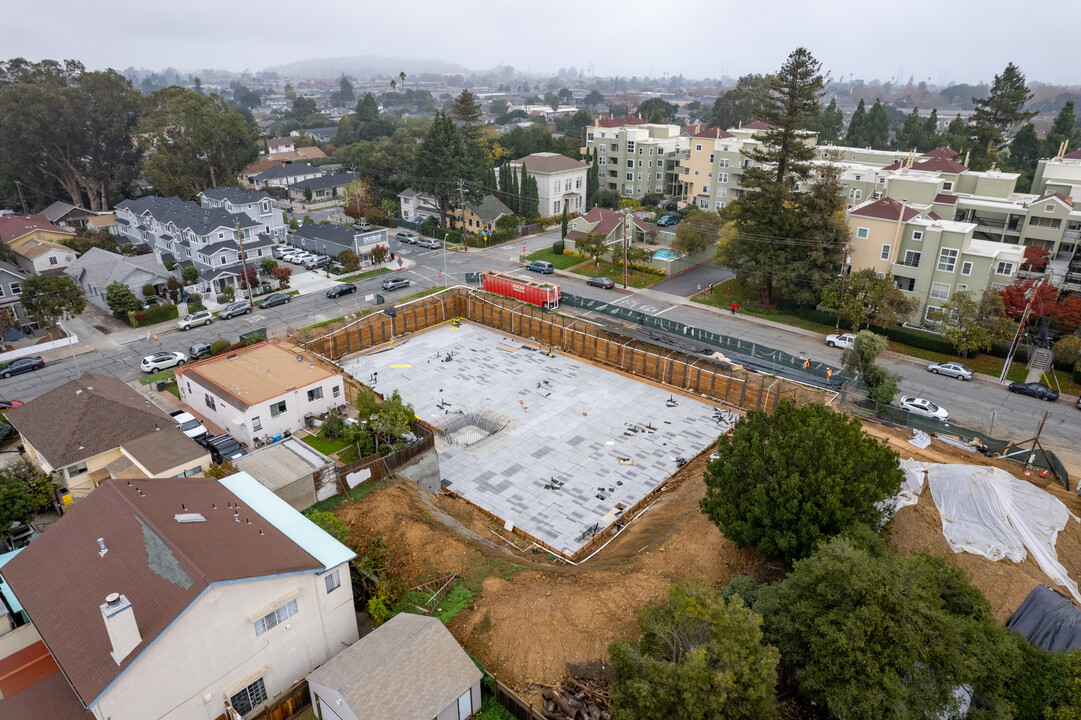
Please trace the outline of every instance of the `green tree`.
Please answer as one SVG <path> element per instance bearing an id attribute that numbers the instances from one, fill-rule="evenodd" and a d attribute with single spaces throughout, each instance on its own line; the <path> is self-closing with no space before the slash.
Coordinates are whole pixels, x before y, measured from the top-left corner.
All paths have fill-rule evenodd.
<path id="1" fill-rule="evenodd" d="M 639 116 L 650 122 L 656 122 L 660 124 L 665 124 L 670 123 L 679 107 L 658 97 L 648 99 L 640 104 L 637 109 Z"/>
<path id="2" fill-rule="evenodd" d="M 206 476 L 209 477 L 219 479 L 230 476 L 239 472 L 239 469 L 229 461 L 223 459 L 221 463 L 211 463 L 206 470 Z"/>
<path id="3" fill-rule="evenodd" d="M 565 238 L 567 234 L 568 230 L 568 216 L 567 203 L 564 201 L 563 208 L 561 224 L 561 238 Z"/>
<path id="4" fill-rule="evenodd" d="M 838 107 L 835 98 L 831 98 L 829 105 L 821 110 L 809 123 L 808 127 L 818 133 L 818 140 L 820 144 L 835 144 L 839 141 L 844 124 L 844 114 Z"/>
<path id="5" fill-rule="evenodd" d="M 1028 123 L 1021 127 L 1010 142 L 1008 166 L 1012 169 L 1030 174 L 1034 171 L 1040 158 L 1045 156 L 1045 145 L 1038 137 L 1033 123 Z"/>
<path id="6" fill-rule="evenodd" d="M 340 543 L 344 545 L 348 545 L 349 533 L 349 528 L 345 523 L 330 512 L 315 510 L 309 510 L 304 513 L 307 518 L 325 532 Z"/>
<path id="7" fill-rule="evenodd" d="M 1010 708 L 1001 701 L 1003 676 L 1018 669 L 1016 647 L 995 623 L 989 603 L 961 570 L 947 560 L 927 554 L 913 556 L 891 555 L 876 538 L 856 540 L 842 535 L 823 545 L 813 556 L 798 562 L 784 581 L 761 588 L 755 609 L 763 614 L 766 641 L 779 648 L 783 664 L 804 691 L 836 717 L 852 720 L 916 719 L 954 716 L 958 702 L 955 691 L 961 684 L 975 688 L 981 708 L 967 717 L 1011 717 Z"/>
<path id="8" fill-rule="evenodd" d="M 708 463 L 705 473 L 706 494 L 699 506 L 724 535 L 741 547 L 754 546 L 764 558 L 780 558 L 788 564 L 811 554 L 820 542 L 859 524 L 876 527 L 885 521 L 876 504 L 897 494 L 903 478 L 894 450 L 863 432 L 859 422 L 820 404 L 797 407 L 786 401 L 778 404 L 772 415 L 754 409 L 738 421 L 731 432 L 718 438 L 719 460 Z"/>
<path id="9" fill-rule="evenodd" d="M 904 121 L 896 132 L 894 146 L 896 149 L 903 150 L 918 149 L 920 145 L 924 130 L 922 121 L 919 116 L 918 108 L 914 107 L 911 113 L 905 117 Z"/>
<path id="10" fill-rule="evenodd" d="M 356 98 L 354 88 L 350 80 L 343 73 L 338 82 L 340 99 L 344 102 L 353 102 Z"/>
<path id="11" fill-rule="evenodd" d="M 889 371 L 875 362 L 877 358 L 887 347 L 887 337 L 863 329 L 857 334 L 852 347 L 842 352 L 842 365 L 846 372 L 857 374 L 867 386 L 870 397 L 881 404 L 889 404 L 897 393 L 900 376 Z"/>
<path id="12" fill-rule="evenodd" d="M 1004 147 L 1013 130 L 1021 126 L 1037 115 L 1037 111 L 1024 111 L 1024 106 L 1033 96 L 1027 87 L 1025 75 L 1011 61 L 1001 74 L 996 75 L 989 94 L 986 98 L 972 98 L 975 110 L 972 116 L 973 150 L 973 168 L 984 169 L 990 165 L 996 153 Z"/>
<path id="13" fill-rule="evenodd" d="M 85 308 L 85 299 L 83 291 L 70 277 L 63 275 L 36 275 L 21 281 L 21 290 L 20 301 L 27 314 L 42 327 L 50 327 L 58 321 L 72 318 L 82 313 Z"/>
<path id="14" fill-rule="evenodd" d="M 955 291 L 943 305 L 940 319 L 942 335 L 962 358 L 980 351 L 989 351 L 993 345 L 1013 336 L 1017 324 L 1007 317 L 1003 298 L 995 288 L 989 286 L 977 297 L 967 290 Z"/>
<path id="15" fill-rule="evenodd" d="M 938 121 L 937 108 L 933 108 L 928 118 L 924 120 L 917 148 L 921 152 L 926 152 L 940 146 L 940 136 L 938 132 Z"/>
<path id="16" fill-rule="evenodd" d="M 584 97 L 583 102 L 587 107 L 592 108 L 604 101 L 604 97 L 597 89 L 593 89 Z"/>
<path id="17" fill-rule="evenodd" d="M 277 266 L 277 262 L 275 261 L 273 257 L 268 257 L 263 259 L 260 263 L 260 267 L 264 275 L 271 276 L 273 268 Z"/>
<path id="18" fill-rule="evenodd" d="M 291 267 L 283 265 L 276 265 L 271 272 L 272 277 L 276 279 L 279 283 L 279 289 L 283 290 L 289 288 L 289 280 L 292 274 L 293 270 Z"/>
<path id="19" fill-rule="evenodd" d="M 945 136 L 946 144 L 958 152 L 962 152 L 971 147 L 970 129 L 959 113 L 949 124 Z"/>
<path id="20" fill-rule="evenodd" d="M 520 167 L 521 176 L 519 192 L 520 193 L 519 206 L 516 213 L 526 218 L 534 218 L 539 216 L 539 189 L 536 179 L 529 175 L 524 161 Z"/>
<path id="21" fill-rule="evenodd" d="M 141 146 L 148 154 L 144 166 L 146 175 L 161 195 L 176 195 L 184 199 L 191 199 L 204 189 L 236 184 L 239 172 L 258 157 L 257 131 L 254 125 L 232 109 L 217 95 L 203 96 L 175 86 L 156 92 L 147 99 L 147 113 L 141 123 Z"/>
<path id="22" fill-rule="evenodd" d="M 1075 104 L 1073 100 L 1067 100 L 1062 109 L 1056 117 L 1051 129 L 1048 133 L 1046 140 L 1047 146 L 1043 156 L 1052 157 L 1058 153 L 1061 143 L 1066 142 L 1065 152 L 1069 153 L 1077 148 L 1081 139 L 1081 129 L 1078 125 L 1078 120 L 1075 110 Z"/>
<path id="23" fill-rule="evenodd" d="M 749 74 L 740 77 L 735 87 L 725 92 L 715 101 L 709 126 L 728 129 L 760 119 L 768 98 L 773 90 L 771 75 Z"/>
<path id="24" fill-rule="evenodd" d="M 358 390 L 356 396 L 355 403 L 358 413 L 358 419 L 362 421 L 369 420 L 379 410 L 379 405 L 374 392 L 369 386 L 361 386 Z"/>
<path id="25" fill-rule="evenodd" d="M 592 162 L 587 173 L 587 194 L 585 206 L 587 210 L 594 207 L 597 193 L 599 188 L 599 173 L 598 156 L 596 152 L 593 155 Z"/>
<path id="26" fill-rule="evenodd" d="M 867 124 L 867 113 L 865 105 L 865 101 L 861 99 L 849 122 L 848 128 L 845 137 L 845 145 L 851 147 L 856 147 L 863 148 L 869 146 L 869 136 Z"/>
<path id="27" fill-rule="evenodd" d="M 774 274 L 777 291 L 788 300 L 809 307 L 818 304 L 822 289 L 835 279 L 844 257 L 844 249 L 851 238 L 845 220 L 845 197 L 840 181 L 840 167 L 836 165 L 823 165 L 810 187 L 796 196 L 794 201 L 799 221 L 798 244 L 779 246 L 786 256 Z"/>
<path id="28" fill-rule="evenodd" d="M 693 213 L 687 221 L 679 224 L 676 229 L 675 237 L 671 244 L 673 249 L 692 255 L 704 252 L 716 246 L 719 241 L 723 221 L 718 214 L 706 211 Z"/>
<path id="29" fill-rule="evenodd" d="M 295 120 L 302 121 L 318 112 L 318 106 L 314 99 L 298 96 L 294 98 L 290 112 Z"/>
<path id="30" fill-rule="evenodd" d="M 867 115 L 866 129 L 868 144 L 875 149 L 886 149 L 889 144 L 890 120 L 885 108 L 877 98 Z"/>
<path id="31" fill-rule="evenodd" d="M 598 233 L 589 232 L 583 237 L 578 238 L 574 240 L 574 249 L 576 253 L 592 258 L 599 258 L 605 253 L 605 236 Z"/>
<path id="32" fill-rule="evenodd" d="M 38 511 L 38 507 L 31 490 L 26 484 L 13 477 L 6 472 L 0 472 L 0 534 L 6 534 L 15 522 L 29 523 Z"/>
<path id="33" fill-rule="evenodd" d="M 377 438 L 381 437 L 385 444 L 408 432 L 416 416 L 412 405 L 404 403 L 396 389 L 389 398 L 385 398 L 374 415 L 369 421 L 371 429 Z"/>
<path id="34" fill-rule="evenodd" d="M 186 266 L 182 271 L 182 278 L 186 286 L 187 285 L 193 285 L 198 279 L 198 269 L 193 266 Z"/>
<path id="35" fill-rule="evenodd" d="M 438 112 L 427 134 L 417 150 L 414 188 L 419 191 L 429 193 L 437 198 L 444 228 L 450 226 L 450 200 L 452 193 L 457 197 L 460 179 L 466 181 L 470 197 L 477 199 L 476 183 L 472 182 L 473 168 L 472 161 L 463 143 L 462 137 L 450 116 Z"/>
<path id="36" fill-rule="evenodd" d="M 844 282 L 843 291 L 840 279 L 823 289 L 822 302 L 827 308 L 836 309 L 843 324 L 852 329 L 873 325 L 887 329 L 903 323 L 919 306 L 918 300 L 908 297 L 887 278 L 880 278 L 873 269 L 867 268 L 849 274 Z"/>
<path id="37" fill-rule="evenodd" d="M 740 599 L 724 600 L 703 581 L 670 587 L 665 601 L 650 603 L 638 612 L 638 623 L 641 635 L 638 641 L 619 640 L 609 648 L 617 679 L 611 690 L 613 716 L 625 720 L 654 720 L 658 718 L 717 720 L 776 717 L 776 670 L 780 653 L 762 642 L 761 618 L 746 608 Z"/>
<path id="38" fill-rule="evenodd" d="M 354 272 L 360 267 L 360 259 L 351 249 L 344 249 L 338 256 L 338 260 L 347 272 Z"/>
<path id="39" fill-rule="evenodd" d="M 476 157 L 478 134 L 480 128 L 477 124 L 482 113 L 482 109 L 480 104 L 469 90 L 463 90 L 455 100 L 449 113 L 450 117 L 462 124 L 461 133 L 467 149 Z"/>
<path id="40" fill-rule="evenodd" d="M 1060 699 L 1060 704 L 1056 707 L 1048 707 L 1043 716 L 1043 720 L 1081 720 L 1081 651 L 1076 650 L 1069 652 L 1068 661 L 1068 666 L 1065 670 L 1065 678 L 1064 683 L 1067 687 L 1066 691 Z M 1043 678 L 1040 676 L 1035 676 L 1036 681 Z M 1062 653 L 1054 653 L 1058 655 Z"/>

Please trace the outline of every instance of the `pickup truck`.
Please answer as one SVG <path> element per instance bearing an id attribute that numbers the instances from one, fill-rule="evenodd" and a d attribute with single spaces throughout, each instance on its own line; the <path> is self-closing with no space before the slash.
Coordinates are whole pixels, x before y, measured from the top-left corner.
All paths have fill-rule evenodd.
<path id="1" fill-rule="evenodd" d="M 212 462 L 220 464 L 224 461 L 231 461 L 248 454 L 240 445 L 236 439 L 227 434 L 223 434 L 215 436 L 202 439 L 202 443 L 210 453 Z"/>
<path id="2" fill-rule="evenodd" d="M 169 413 L 177 423 L 181 431 L 191 439 L 196 440 L 208 434 L 207 430 L 198 419 L 186 411 L 180 410 Z"/>

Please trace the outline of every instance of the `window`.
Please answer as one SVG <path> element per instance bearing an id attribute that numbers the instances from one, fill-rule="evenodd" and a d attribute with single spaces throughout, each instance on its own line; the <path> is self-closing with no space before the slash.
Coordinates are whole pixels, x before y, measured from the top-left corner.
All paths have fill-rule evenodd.
<path id="1" fill-rule="evenodd" d="M 254 622 L 254 628 L 256 636 L 260 636 L 271 629 L 282 623 L 289 618 L 297 614 L 298 608 L 296 598 L 286 603 Z"/>
<path id="2" fill-rule="evenodd" d="M 695 148 L 696 152 L 701 152 L 702 150 L 702 145 L 700 144 L 696 144 Z"/>
<path id="3" fill-rule="evenodd" d="M 714 153 L 713 155 L 712 152 L 709 156 L 709 163 L 712 164 L 714 163 L 715 159 Z"/>
<path id="4" fill-rule="evenodd" d="M 335 571 L 324 577 L 326 589 L 326 592 L 329 593 L 341 586 L 339 571 L 335 569 Z"/>
<path id="5" fill-rule="evenodd" d="M 642 160 L 638 160 L 638 167 L 643 167 L 644 165 Z"/>
<path id="6" fill-rule="evenodd" d="M 882 195 L 882 192 L 876 191 L 874 194 L 874 199 L 881 199 Z"/>
<path id="7" fill-rule="evenodd" d="M 635 141 L 629 141 L 628 139 L 627 144 L 627 153 L 630 154 L 634 153 L 635 147 Z"/>
<path id="8" fill-rule="evenodd" d="M 718 183 L 728 183 L 728 173 L 718 173 L 717 179 Z"/>
<path id="9" fill-rule="evenodd" d="M 242 715 L 246 715 L 262 704 L 267 701 L 267 695 L 263 679 L 260 678 L 230 698 L 230 704 L 236 712 Z"/>
<path id="10" fill-rule="evenodd" d="M 1061 221 L 1056 218 L 1040 218 L 1034 216 L 1030 218 L 1029 224 L 1032 226 L 1056 229 L 1056 228 L 1060 227 Z"/>
<path id="11" fill-rule="evenodd" d="M 88 471 L 88 465 L 84 462 L 80 462 L 66 468 L 66 473 L 69 479 L 70 478 L 80 475 Z"/>
<path id="12" fill-rule="evenodd" d="M 1045 212 L 1049 213 L 1054 212 L 1054 208 L 1055 208 L 1054 204 L 1048 203 L 1050 204 L 1045 205 Z"/>
<path id="13" fill-rule="evenodd" d="M 633 173 L 626 173 L 626 180 L 629 181 L 633 181 L 634 177 L 633 178 Z"/>
<path id="14" fill-rule="evenodd" d="M 954 249 L 945 248 L 941 250 L 938 262 L 937 269 L 946 272 L 955 272 L 958 255 L 958 250 Z"/>
<path id="15" fill-rule="evenodd" d="M 629 158 L 626 162 L 626 166 L 629 168 L 633 168 L 634 166 L 634 160 Z"/>
<path id="16" fill-rule="evenodd" d="M 966 284 L 957 284 L 955 290 L 957 292 L 967 291 L 968 287 Z"/>
<path id="17" fill-rule="evenodd" d="M 707 195 L 710 191 L 710 186 L 708 185 L 703 185 L 702 190 L 703 193 L 707 193 Z"/>
<path id="18" fill-rule="evenodd" d="M 971 275 L 973 267 L 973 263 L 970 261 L 965 261 L 962 265 L 961 273 L 963 276 L 967 276 Z"/>
<path id="19" fill-rule="evenodd" d="M 856 174 L 854 178 L 856 182 L 861 180 L 861 175 L 857 174 Z"/>
<path id="20" fill-rule="evenodd" d="M 901 290 L 911 292 L 914 287 L 915 281 L 913 278 L 909 278 L 898 276 L 894 276 L 894 282 L 896 287 Z"/>
<path id="21" fill-rule="evenodd" d="M 252 427 L 253 431 L 258 431 L 262 429 L 261 420 L 260 416 L 256 416 L 252 418 Z"/>
<path id="22" fill-rule="evenodd" d="M 933 282 L 931 287 L 930 296 L 931 297 L 938 300 L 947 300 L 950 292 L 950 283 Z"/>
<path id="23" fill-rule="evenodd" d="M 215 400 L 212 396 L 208 394 L 204 394 L 204 401 L 207 407 L 212 410 L 216 410 Z"/>
<path id="24" fill-rule="evenodd" d="M 21 294 L 21 285 L 18 281 L 13 283 L 10 283 L 9 287 L 11 294 L 16 296 Z"/>
<path id="25" fill-rule="evenodd" d="M 923 237 L 923 232 L 921 231 L 913 231 L 912 235 L 912 239 L 917 241 L 921 241 Z"/>
<path id="26" fill-rule="evenodd" d="M 885 260 L 889 260 L 890 257 L 891 245 L 887 244 L 883 244 L 881 250 L 880 259 Z"/>
<path id="27" fill-rule="evenodd" d="M 179 478 L 190 477 L 204 474 L 203 469 L 198 465 L 191 468 L 181 471 L 182 472 L 175 476 L 173 476 Z"/>
<path id="28" fill-rule="evenodd" d="M 606 157 L 602 156 L 598 158 L 598 164 L 601 165 L 606 165 Z"/>
<path id="29" fill-rule="evenodd" d="M 856 202 L 857 201 L 861 200 L 862 196 L 862 190 L 858 189 L 854 189 L 854 193 L 853 198 Z"/>
<path id="30" fill-rule="evenodd" d="M 856 235 L 858 239 L 865 239 L 869 237 L 869 228 L 863 227 L 859 227 L 857 230 L 857 235 Z"/>
<path id="31" fill-rule="evenodd" d="M 644 148 L 640 147 L 638 149 L 638 153 L 639 155 L 643 155 L 644 153 Z"/>
<path id="32" fill-rule="evenodd" d="M 700 198 L 699 201 L 699 205 L 701 209 L 708 209 L 708 198 Z"/>
<path id="33" fill-rule="evenodd" d="M 944 191 L 948 191 L 952 190 L 953 186 L 953 185 L 952 181 L 945 181 L 943 184 L 943 189 Z"/>
<path id="34" fill-rule="evenodd" d="M 918 267 L 920 262 L 921 254 L 919 251 L 906 250 L 903 264 L 907 266 Z"/>
<path id="35" fill-rule="evenodd" d="M 607 152 L 606 144 L 600 144 L 599 146 L 599 150 L 602 152 Z"/>
<path id="36" fill-rule="evenodd" d="M 999 275 L 1006 275 L 1004 276 L 1012 275 L 1014 267 L 1013 263 L 1007 262 L 998 262 L 996 268 L 996 274 Z"/>
<path id="37" fill-rule="evenodd" d="M 718 163 L 718 167 L 722 168 L 726 168 L 729 167 L 729 159 L 727 158 L 721 158 Z"/>
<path id="38" fill-rule="evenodd" d="M 57 265 L 58 263 L 58 259 L 54 256 L 50 256 L 49 259 L 49 264 L 52 265 Z"/>
<path id="39" fill-rule="evenodd" d="M 286 411 L 286 404 L 284 400 L 276 403 L 271 404 L 270 408 L 271 416 L 274 417 L 278 417 Z"/>

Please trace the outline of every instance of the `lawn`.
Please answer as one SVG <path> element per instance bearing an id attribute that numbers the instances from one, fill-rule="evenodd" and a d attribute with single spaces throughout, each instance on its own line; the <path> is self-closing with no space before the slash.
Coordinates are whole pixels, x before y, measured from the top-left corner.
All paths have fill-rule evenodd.
<path id="1" fill-rule="evenodd" d="M 348 440 L 343 438 L 332 439 L 326 438 L 320 435 L 307 435 L 301 440 L 316 450 L 328 456 L 341 450 L 350 444 Z"/>
<path id="2" fill-rule="evenodd" d="M 395 301 L 398 304 L 422 298 L 427 296 L 444 290 L 443 286 L 442 287 L 430 288 L 404 298 L 399 299 Z"/>
<path id="3" fill-rule="evenodd" d="M 344 277 L 335 278 L 338 282 L 351 282 L 377 276 L 391 272 L 390 268 L 382 267 L 376 269 Z"/>
<path id="4" fill-rule="evenodd" d="M 573 273 L 589 277 L 605 276 L 609 278 L 619 286 L 623 283 L 623 268 L 607 261 L 602 261 L 598 264 L 594 262 L 586 262 L 574 268 Z M 648 273 L 637 270 L 631 270 L 628 275 L 628 286 L 638 288 L 644 288 L 665 279 L 665 276 Z"/>
<path id="5" fill-rule="evenodd" d="M 143 385 L 147 385 L 156 382 L 156 381 L 174 377 L 176 368 L 172 368 L 146 375 L 140 377 L 139 383 Z"/>
<path id="6" fill-rule="evenodd" d="M 586 261 L 582 258 L 567 254 L 562 254 L 558 255 L 549 247 L 533 253 L 526 257 L 526 261 L 546 261 L 552 263 L 556 269 L 566 269 Z"/>
<path id="7" fill-rule="evenodd" d="M 332 512 L 344 504 L 362 500 L 366 495 L 386 487 L 387 483 L 380 481 L 369 481 L 362 484 L 346 493 L 338 495 L 316 503 L 310 507 L 305 510 L 307 511 Z"/>

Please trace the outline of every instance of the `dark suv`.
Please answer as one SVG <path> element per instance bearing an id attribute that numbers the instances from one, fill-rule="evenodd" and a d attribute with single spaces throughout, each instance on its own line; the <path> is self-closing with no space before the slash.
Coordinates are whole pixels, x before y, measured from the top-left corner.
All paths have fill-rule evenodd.
<path id="1" fill-rule="evenodd" d="M 227 434 L 222 434 L 215 436 L 206 436 L 200 441 L 207 449 L 210 452 L 212 461 L 217 464 L 221 464 L 224 461 L 232 461 L 247 454 L 236 439 Z"/>
<path id="2" fill-rule="evenodd" d="M 188 354 L 192 361 L 204 357 L 209 357 L 211 353 L 211 347 L 210 343 L 202 342 L 197 342 L 189 347 Z"/>

